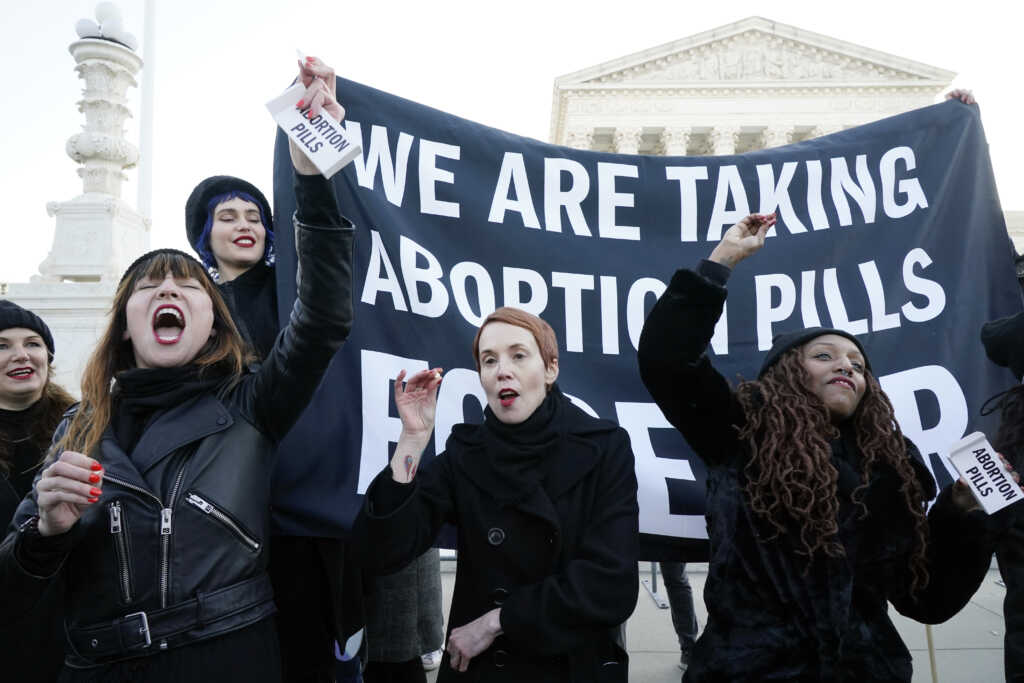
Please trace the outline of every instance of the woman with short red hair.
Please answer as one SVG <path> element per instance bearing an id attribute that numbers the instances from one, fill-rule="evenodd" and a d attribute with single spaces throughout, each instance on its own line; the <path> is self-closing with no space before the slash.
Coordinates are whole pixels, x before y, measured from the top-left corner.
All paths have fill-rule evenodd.
<path id="1" fill-rule="evenodd" d="M 383 575 L 403 566 L 433 543 L 443 522 L 458 528 L 458 565 L 446 649 L 438 680 L 562 682 L 626 681 L 628 657 L 620 645 L 619 627 L 633 611 L 637 596 L 638 507 L 633 455 L 626 432 L 610 422 L 591 417 L 571 403 L 555 383 L 559 372 L 557 339 L 549 324 L 525 311 L 505 307 L 487 317 L 475 337 L 472 352 L 487 399 L 483 425 L 456 425 L 443 453 L 418 467 L 432 431 L 441 369 L 422 370 L 403 384 L 404 370 L 395 381 L 395 401 L 402 419 L 402 433 L 390 465 L 370 485 L 356 528 L 370 567 Z M 370 547 L 368 538 L 389 540 Z"/>

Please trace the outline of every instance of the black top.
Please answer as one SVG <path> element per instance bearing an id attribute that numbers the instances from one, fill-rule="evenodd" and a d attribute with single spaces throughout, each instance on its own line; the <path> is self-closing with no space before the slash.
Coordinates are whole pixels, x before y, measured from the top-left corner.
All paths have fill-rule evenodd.
<path id="1" fill-rule="evenodd" d="M 36 401 L 31 407 L 20 411 L 0 410 L 0 437 L 7 445 L 7 456 L 6 461 L 8 482 L 13 489 L 19 500 L 25 496 L 31 488 L 32 482 L 44 454 L 33 439 L 32 428 L 41 411 L 40 401 Z M 14 511 L 13 507 L 1 522 L 6 525 Z"/>

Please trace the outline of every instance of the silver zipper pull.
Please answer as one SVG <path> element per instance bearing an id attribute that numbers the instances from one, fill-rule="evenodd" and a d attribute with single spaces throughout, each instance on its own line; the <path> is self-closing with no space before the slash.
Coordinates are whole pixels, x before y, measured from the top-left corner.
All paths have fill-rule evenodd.
<path id="1" fill-rule="evenodd" d="M 110 534 L 117 534 L 121 533 L 121 511 L 119 503 L 114 503 L 109 507 L 110 525 Z"/>
<path id="2" fill-rule="evenodd" d="M 171 526 L 172 510 L 169 508 L 164 508 L 161 512 L 161 530 L 160 528 L 161 535 L 171 535 Z"/>
<path id="3" fill-rule="evenodd" d="M 213 510 L 213 506 L 209 503 L 199 496 L 193 493 L 188 495 L 187 501 L 207 514 L 210 514 Z"/>

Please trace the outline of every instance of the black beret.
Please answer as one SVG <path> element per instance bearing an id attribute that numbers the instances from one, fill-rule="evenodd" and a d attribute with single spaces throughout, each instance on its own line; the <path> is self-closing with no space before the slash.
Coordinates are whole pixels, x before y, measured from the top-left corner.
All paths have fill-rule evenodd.
<path id="1" fill-rule="evenodd" d="M 846 331 L 833 328 L 813 327 L 796 331 L 781 333 L 773 338 L 773 343 L 764 360 L 758 375 L 759 380 L 770 367 L 775 364 L 786 351 L 799 346 L 819 336 L 831 334 L 838 335 L 850 340 L 855 344 L 865 359 L 865 367 L 870 370 L 870 364 L 861 342 L 853 335 Z"/>
<path id="2" fill-rule="evenodd" d="M 981 327 L 981 339 L 988 357 L 992 362 L 1000 366 L 1009 368 L 1019 382 L 1024 376 L 1024 312 L 988 322 Z"/>
<path id="3" fill-rule="evenodd" d="M 42 319 L 33 312 L 20 306 L 9 300 L 0 300 L 0 330 L 15 328 L 23 328 L 33 330 L 41 336 L 52 358 L 55 352 L 54 341 L 50 329 Z"/>
<path id="4" fill-rule="evenodd" d="M 242 192 L 254 198 L 259 206 L 264 218 L 266 228 L 271 229 L 272 213 L 270 205 L 261 191 L 248 181 L 232 176 L 220 175 L 207 178 L 199 183 L 194 189 L 186 202 L 185 213 L 187 235 L 190 243 L 197 253 L 201 253 L 198 242 L 204 230 L 208 217 L 208 204 L 215 197 L 233 192 Z"/>
<path id="5" fill-rule="evenodd" d="M 206 268 L 193 256 L 177 249 L 169 248 L 161 248 L 144 253 L 129 265 L 120 279 L 119 286 L 125 282 L 133 272 L 144 267 L 153 257 L 161 255 L 172 255 L 182 257 L 194 262 L 203 273 L 205 277 L 209 278 Z"/>

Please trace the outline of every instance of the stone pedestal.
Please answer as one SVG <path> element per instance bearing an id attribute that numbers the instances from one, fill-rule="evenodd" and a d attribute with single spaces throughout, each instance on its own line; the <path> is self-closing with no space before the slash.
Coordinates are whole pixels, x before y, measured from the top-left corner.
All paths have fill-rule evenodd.
<path id="1" fill-rule="evenodd" d="M 53 246 L 30 283 L 0 283 L 0 295 L 36 312 L 50 327 L 55 340 L 55 380 L 74 394 L 79 396 L 81 373 L 106 326 L 111 303 L 120 276 L 129 264 L 149 247 L 149 222 L 120 198 L 125 169 L 135 166 L 139 156 L 137 148 L 125 139 L 125 121 L 131 116 L 126 97 L 127 88 L 137 85 L 135 78 L 143 62 L 125 43 L 134 44 L 134 37 L 114 31 L 123 38 L 121 43 L 101 37 L 86 37 L 68 46 L 76 62 L 76 70 L 85 85 L 78 109 L 86 119 L 81 131 L 67 139 L 66 152 L 79 166 L 78 173 L 83 183 L 83 193 L 67 201 L 48 203 L 47 212 L 56 219 Z M 87 20 L 78 23 L 93 27 L 96 35 L 105 36 L 121 24 L 119 11 L 107 2 L 96 8 L 101 27 Z"/>
<path id="2" fill-rule="evenodd" d="M 126 93 L 128 87 L 136 85 L 135 77 L 142 65 L 141 59 L 130 49 L 118 43 L 98 38 L 87 38 L 72 43 L 69 49 L 77 64 L 76 70 L 86 84 L 78 108 L 87 118 L 82 131 L 67 139 L 66 150 L 69 156 L 82 165 L 77 171 L 83 182 L 83 194 L 64 202 L 53 202 L 47 205 L 48 214 L 57 218 L 54 242 L 49 254 L 39 267 L 40 274 L 33 281 L 58 282 L 95 282 L 116 280 L 131 261 L 149 247 L 149 221 L 120 199 L 124 169 L 133 167 L 138 160 L 138 149 L 124 138 L 124 122 L 132 115 L 127 106 Z"/>

